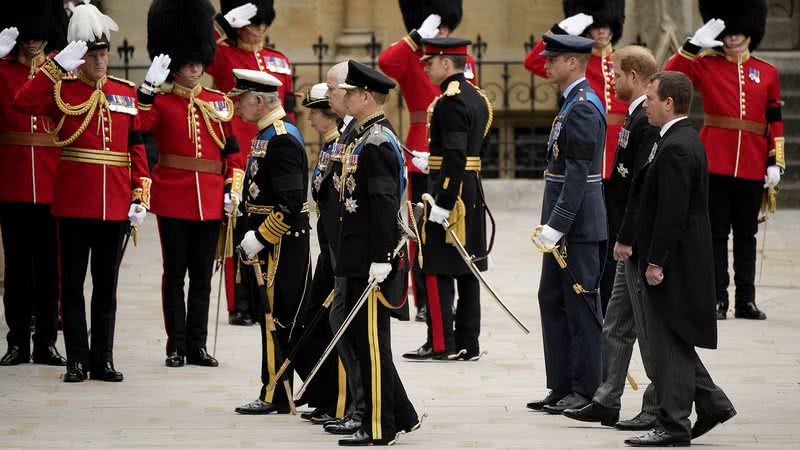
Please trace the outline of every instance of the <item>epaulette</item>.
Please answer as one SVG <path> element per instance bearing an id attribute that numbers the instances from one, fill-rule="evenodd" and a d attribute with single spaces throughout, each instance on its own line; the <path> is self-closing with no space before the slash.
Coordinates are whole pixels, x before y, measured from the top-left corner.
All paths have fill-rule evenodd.
<path id="1" fill-rule="evenodd" d="M 443 95 L 448 97 L 457 95 L 461 93 L 460 89 L 460 85 L 459 81 L 455 80 L 449 83 Z"/>
<path id="2" fill-rule="evenodd" d="M 226 94 L 218 90 L 212 88 L 204 87 L 204 89 L 210 92 L 225 96 Z"/>
<path id="3" fill-rule="evenodd" d="M 136 86 L 134 82 L 124 79 L 108 75 L 107 78 L 109 79 L 129 86 L 135 88 Z"/>
<path id="4" fill-rule="evenodd" d="M 281 120 L 276 120 L 273 124 L 277 136 L 284 135 L 288 133 L 286 129 L 285 123 Z"/>
<path id="5" fill-rule="evenodd" d="M 774 64 L 762 58 L 754 56 L 751 55 L 751 58 L 755 59 L 764 63 L 772 67 L 776 67 Z"/>
<path id="6" fill-rule="evenodd" d="M 700 57 L 704 57 L 715 56 L 724 57 L 723 53 L 713 49 L 707 49 L 702 51 L 696 56 Z"/>
<path id="7" fill-rule="evenodd" d="M 366 144 L 371 144 L 377 146 L 379 146 L 384 143 L 388 142 L 387 133 L 392 136 L 397 140 L 396 136 L 391 131 L 391 130 L 384 126 L 379 124 L 374 124 L 371 128 L 364 142 L 366 146 Z"/>

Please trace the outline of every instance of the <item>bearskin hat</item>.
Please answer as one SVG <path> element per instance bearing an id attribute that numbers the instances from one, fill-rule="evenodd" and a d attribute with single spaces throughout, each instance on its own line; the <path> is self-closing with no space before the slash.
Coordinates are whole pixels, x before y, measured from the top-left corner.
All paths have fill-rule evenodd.
<path id="1" fill-rule="evenodd" d="M 764 35 L 766 23 L 767 8 L 765 0 L 700 0 L 699 7 L 702 18 L 704 22 L 714 18 L 721 19 L 725 22 L 725 29 L 718 38 L 739 33 L 751 38 L 750 50 L 756 50 Z"/>
<path id="2" fill-rule="evenodd" d="M 587 14 L 592 16 L 594 20 L 593 25 L 601 26 L 606 25 L 611 28 L 612 36 L 611 43 L 615 45 L 622 36 L 625 17 L 625 0 L 565 0 L 563 5 L 565 17 L 569 17 L 576 14 L 581 13 Z"/>
<path id="3" fill-rule="evenodd" d="M 463 15 L 463 4 L 462 0 L 399 0 L 399 4 L 403 18 L 404 24 L 408 32 L 419 27 L 426 18 L 432 14 L 437 14 L 441 16 L 442 23 L 448 26 L 451 31 L 455 30 L 461 22 Z"/>
<path id="4" fill-rule="evenodd" d="M 16 27 L 19 32 L 18 41 L 35 40 L 46 40 L 47 44 L 45 49 L 46 53 L 62 49 L 66 44 L 67 26 L 68 22 L 63 0 L 27 0 L 10 2 L 3 14 L 1 30 L 7 27 Z M 11 52 L 16 52 L 20 47 L 16 46 Z"/>
<path id="5" fill-rule="evenodd" d="M 213 64 L 216 47 L 213 22 L 215 11 L 209 0 L 153 0 L 148 13 L 147 48 L 151 59 L 160 54 L 168 54 L 171 60 L 170 69 L 172 73 L 176 72 L 184 65 L 190 62 L 199 62 L 206 66 Z"/>
<path id="6" fill-rule="evenodd" d="M 226 14 L 231 10 L 237 7 L 250 3 L 254 4 L 258 10 L 255 16 L 249 20 L 255 25 L 265 24 L 269 27 L 273 22 L 276 16 L 273 0 L 221 0 L 221 14 Z"/>

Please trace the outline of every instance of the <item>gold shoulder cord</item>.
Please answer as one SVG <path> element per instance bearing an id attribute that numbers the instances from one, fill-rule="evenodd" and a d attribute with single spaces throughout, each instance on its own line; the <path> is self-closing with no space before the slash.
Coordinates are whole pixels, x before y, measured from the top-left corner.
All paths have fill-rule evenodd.
<path id="1" fill-rule="evenodd" d="M 232 101 L 227 97 L 225 97 L 227 108 L 230 113 L 226 116 L 221 116 L 209 103 L 193 97 L 189 104 L 189 108 L 187 116 L 188 127 L 191 141 L 195 142 L 195 136 L 193 135 L 194 129 L 192 125 L 192 119 L 194 115 L 195 109 L 199 109 L 208 130 L 215 144 L 221 149 L 225 148 L 226 139 L 222 125 L 223 122 L 228 122 L 232 119 L 234 112 L 234 106 Z M 221 137 L 216 133 L 214 128 L 211 123 L 212 120 L 219 126 Z"/>
<path id="2" fill-rule="evenodd" d="M 485 129 L 483 137 L 485 138 L 488 134 L 491 128 L 493 121 L 493 117 L 494 115 L 493 110 L 493 106 L 488 98 L 480 88 L 476 87 L 477 90 L 484 100 L 488 109 L 489 117 Z"/>
<path id="3" fill-rule="evenodd" d="M 54 96 L 56 104 L 63 115 L 54 131 L 52 132 L 53 136 L 57 136 L 63 125 L 67 116 L 77 116 L 87 114 L 81 125 L 75 133 L 68 138 L 62 141 L 54 140 L 55 145 L 61 147 L 70 145 L 85 131 L 98 109 L 108 111 L 109 109 L 109 104 L 102 90 L 97 89 L 89 98 L 85 103 L 75 106 L 65 103 L 61 97 L 61 93 L 62 81 L 58 81 L 55 85 Z M 109 130 L 111 130 L 111 114 L 109 113 Z M 100 117 L 98 119 L 98 132 L 101 125 Z"/>

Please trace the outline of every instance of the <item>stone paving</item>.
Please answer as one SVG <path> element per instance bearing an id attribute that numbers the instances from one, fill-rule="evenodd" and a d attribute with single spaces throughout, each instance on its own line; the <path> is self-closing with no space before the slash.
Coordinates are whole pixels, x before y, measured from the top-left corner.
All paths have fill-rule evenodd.
<path id="1" fill-rule="evenodd" d="M 222 366 L 214 369 L 191 367 L 168 369 L 163 366 L 165 339 L 160 302 L 160 252 L 154 217 L 150 217 L 140 231 L 139 247 L 129 249 L 121 271 L 114 363 L 126 376 L 121 385 L 91 381 L 71 386 L 60 381 L 63 369 L 28 365 L 0 369 L 0 448 L 257 448 L 282 449 L 335 448 L 336 438 L 294 416 L 236 416 L 232 408 L 257 397 L 259 386 L 259 329 L 227 326 L 223 312 L 217 354 Z M 455 448 L 551 449 L 556 448 L 621 448 L 627 433 L 528 411 L 524 403 L 545 393 L 540 321 L 536 296 L 541 256 L 534 252 L 528 237 L 532 225 L 538 222 L 541 185 L 536 182 L 516 182 L 512 185 L 487 183 L 487 192 L 500 228 L 487 277 L 507 303 L 533 331 L 525 337 L 485 294 L 481 347 L 489 352 L 480 362 L 418 363 L 403 361 L 398 355 L 420 345 L 424 338 L 424 324 L 393 322 L 393 346 L 396 364 L 410 396 L 420 414 L 428 413 L 421 429 L 398 440 L 400 448 L 450 449 Z M 727 391 L 740 415 L 695 443 L 700 447 L 783 449 L 800 449 L 800 351 L 798 347 L 800 308 L 796 293 L 800 285 L 800 210 L 785 210 L 769 222 L 763 271 L 757 301 L 770 317 L 765 323 L 729 319 L 719 324 L 719 350 L 699 352 L 716 382 Z M 629 418 L 638 412 L 643 390 L 624 394 L 622 417 Z M 630 371 L 642 385 L 646 380 L 637 349 Z M 216 303 L 216 277 L 210 314 L 212 325 Z M 0 335 L 7 331 L 3 320 Z"/>

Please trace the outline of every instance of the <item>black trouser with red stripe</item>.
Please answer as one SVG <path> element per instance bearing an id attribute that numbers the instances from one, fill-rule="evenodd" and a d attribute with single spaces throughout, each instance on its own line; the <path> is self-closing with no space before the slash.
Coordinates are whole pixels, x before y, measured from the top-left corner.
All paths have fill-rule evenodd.
<path id="1" fill-rule="evenodd" d="M 117 299 L 116 294 L 123 239 L 129 226 L 129 221 L 107 221 L 92 219 L 58 217 L 58 226 L 62 298 L 62 309 L 64 338 L 68 361 L 81 363 L 91 371 L 101 371 L 107 361 L 113 363 L 113 344 Z M 86 274 L 90 262 L 92 281 L 91 312 L 91 349 L 89 341 L 85 310 L 84 285 Z"/>
<path id="2" fill-rule="evenodd" d="M 397 432 L 407 430 L 416 425 L 419 419 L 416 412 L 407 395 L 393 362 L 391 350 L 390 316 L 389 311 L 380 301 L 376 295 L 371 295 L 358 312 L 347 331 L 355 343 L 363 382 L 366 408 L 362 420 L 361 430 L 370 435 L 373 440 L 393 440 Z M 348 310 L 352 309 L 367 285 L 367 278 L 346 278 L 345 301 Z"/>
<path id="3" fill-rule="evenodd" d="M 6 319 L 9 329 L 7 339 L 9 347 L 14 345 L 19 346 L 24 354 L 30 353 L 30 328 L 31 316 L 35 313 L 36 321 L 33 339 L 35 348 L 43 350 L 56 343 L 58 320 L 58 250 L 55 218 L 50 213 L 50 205 L 19 202 L 1 202 L 0 207 L 0 221 L 5 261 L 5 291 L 3 297 Z"/>
<path id="4" fill-rule="evenodd" d="M 162 250 L 163 265 L 162 286 L 162 302 L 165 327 L 168 338 L 166 348 L 166 355 L 176 352 L 181 355 L 191 355 L 206 347 L 212 272 L 221 220 L 198 221 L 158 216 L 158 224 Z M 187 271 L 189 276 L 188 295 L 184 304 L 184 281 Z"/>
<path id="5" fill-rule="evenodd" d="M 480 308 L 480 284 L 476 277 L 470 273 L 465 275 L 443 275 L 425 274 L 425 279 L 428 295 L 428 313 L 427 317 L 428 331 L 428 340 L 433 346 L 434 352 L 457 352 L 464 349 L 471 354 L 480 352 L 479 341 L 481 313 Z M 456 285 L 458 290 L 458 300 L 456 314 L 453 318 L 452 308 L 455 298 L 455 291 Z"/>

